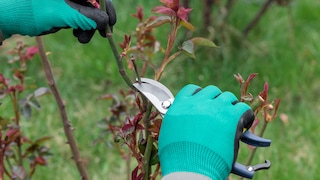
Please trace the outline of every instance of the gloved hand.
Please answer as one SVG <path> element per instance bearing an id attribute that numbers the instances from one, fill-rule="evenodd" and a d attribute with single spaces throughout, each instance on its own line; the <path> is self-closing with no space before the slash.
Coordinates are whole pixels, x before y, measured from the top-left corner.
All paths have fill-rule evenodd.
<path id="1" fill-rule="evenodd" d="M 63 28 L 74 28 L 74 34 L 82 44 L 90 41 L 96 30 L 99 30 L 101 35 L 105 37 L 105 28 L 108 23 L 112 27 L 116 22 L 116 15 L 114 7 L 110 0 L 106 0 L 107 14 L 99 9 L 95 8 L 85 0 L 21 0 L 17 1 L 11 0 L 0 0 L 0 30 L 2 33 L 3 39 L 0 38 L 0 42 L 3 40 L 8 38 L 14 34 L 17 34 L 33 36 L 42 35 L 56 32 Z"/>
<path id="2" fill-rule="evenodd" d="M 254 119 L 254 113 L 246 103 L 238 102 L 236 97 L 231 92 L 223 92 L 215 86 L 209 86 L 203 89 L 194 85 L 188 85 L 181 90 L 177 95 L 173 103 L 164 117 L 161 128 L 159 138 L 159 154 L 161 167 L 163 176 L 176 172 L 190 172 L 203 175 L 215 180 L 220 179 L 225 180 L 231 171 L 233 163 L 236 161 L 239 147 L 239 140 L 245 128 L 250 129 Z"/>

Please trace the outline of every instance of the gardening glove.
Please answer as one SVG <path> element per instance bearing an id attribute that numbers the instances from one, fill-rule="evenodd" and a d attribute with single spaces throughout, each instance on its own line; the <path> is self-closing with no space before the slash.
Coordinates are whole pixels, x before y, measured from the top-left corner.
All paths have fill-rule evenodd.
<path id="1" fill-rule="evenodd" d="M 86 0 L 73 0 L 73 2 L 69 0 L 18 0 L 20 1 L 12 0 L 0 0 L 0 43 L 14 34 L 19 34 L 24 35 L 35 36 L 54 33 L 63 28 L 74 28 L 73 34 L 77 37 L 79 42 L 86 43 L 90 41 L 96 30 L 99 30 L 101 35 L 105 37 L 105 29 L 108 23 L 112 27 L 116 22 L 116 12 L 110 0 L 106 0 L 106 7 L 107 13 L 97 8 L 95 8 Z"/>
<path id="2" fill-rule="evenodd" d="M 245 129 L 250 129 L 254 119 L 254 114 L 250 107 L 246 104 L 238 101 L 236 97 L 231 92 L 223 92 L 215 86 L 209 86 L 203 89 L 195 85 L 186 85 L 177 95 L 173 103 L 164 117 L 161 128 L 159 138 L 159 152 L 160 162 L 164 179 L 175 179 L 180 175 L 185 176 L 182 179 L 193 177 L 206 177 L 201 179 L 225 180 L 228 176 L 237 157 L 239 146 L 239 140 Z"/>

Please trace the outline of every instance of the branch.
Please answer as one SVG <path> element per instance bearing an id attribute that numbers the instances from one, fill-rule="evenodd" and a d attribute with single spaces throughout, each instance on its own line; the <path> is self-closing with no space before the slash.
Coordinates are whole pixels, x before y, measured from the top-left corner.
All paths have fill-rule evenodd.
<path id="1" fill-rule="evenodd" d="M 150 158 L 151 155 L 153 142 L 154 142 L 152 137 L 151 137 L 149 129 L 150 127 L 150 122 L 149 118 L 151 113 L 152 108 L 152 104 L 147 102 L 146 105 L 147 105 L 146 112 L 144 116 L 143 120 L 145 127 L 145 136 L 147 140 L 147 143 L 144 155 L 143 164 L 144 177 L 143 178 L 144 180 L 148 180 L 151 173 Z"/>
<path id="2" fill-rule="evenodd" d="M 247 36 L 252 28 L 258 23 L 263 14 L 267 11 L 268 7 L 272 4 L 273 0 L 267 0 L 264 4 L 260 10 L 254 18 L 246 27 L 243 32 L 244 36 Z"/>
<path id="3" fill-rule="evenodd" d="M 88 175 L 80 155 L 79 149 L 78 149 L 76 141 L 73 135 L 73 129 L 69 120 L 67 114 L 65 106 L 65 103 L 62 98 L 59 90 L 56 85 L 53 75 L 51 66 L 46 54 L 46 51 L 41 37 L 37 36 L 39 37 L 36 37 L 36 42 L 37 42 L 41 59 L 45 73 L 46 74 L 47 82 L 53 94 L 59 109 L 60 114 L 64 129 L 65 134 L 67 138 L 67 142 L 70 146 L 72 153 L 74 161 L 75 159 L 76 165 L 77 167 L 82 179 L 84 180 L 88 180 L 90 179 Z"/>
<path id="4" fill-rule="evenodd" d="M 212 20 L 212 16 L 211 18 L 212 12 L 212 8 L 215 2 L 214 0 L 205 0 L 204 3 L 204 9 L 203 13 L 204 21 L 204 28 L 207 29 L 210 25 L 211 27 Z"/>
<path id="5" fill-rule="evenodd" d="M 122 59 L 118 51 L 116 43 L 114 41 L 112 34 L 111 28 L 110 28 L 108 24 L 106 27 L 106 36 L 110 45 L 112 51 L 114 55 L 115 59 L 116 60 L 119 72 L 124 80 L 127 84 L 128 86 L 134 90 L 136 90 L 132 82 L 126 73 L 123 64 Z M 99 0 L 100 5 L 100 9 L 104 11 L 106 11 L 106 5 L 105 0 Z"/>
<path id="6" fill-rule="evenodd" d="M 144 175 L 143 180 L 149 180 L 150 178 L 149 179 L 151 172 L 150 159 L 152 151 L 153 143 L 154 142 L 152 137 L 149 135 L 147 138 L 147 143 L 145 152 L 144 157 L 143 167 Z"/>
<path id="7" fill-rule="evenodd" d="M 147 103 L 146 99 L 143 96 L 143 101 L 145 106 L 147 106 L 146 111 L 146 113 L 144 119 L 145 131 L 145 135 L 147 139 L 147 147 L 145 151 L 144 157 L 143 168 L 145 174 L 143 179 L 149 179 L 150 171 L 151 170 L 150 165 L 150 157 L 152 149 L 153 141 L 152 136 L 151 138 L 149 128 L 150 124 L 149 119 L 151 111 L 152 105 L 152 104 Z M 127 84 L 131 89 L 136 90 L 136 88 L 134 87 L 132 82 L 126 73 L 123 64 L 122 59 L 119 52 L 118 51 L 116 43 L 114 41 L 112 34 L 111 28 L 107 24 L 106 31 L 106 36 L 108 40 L 117 63 L 118 69 L 122 77 Z M 101 10 L 105 11 L 106 9 L 106 5 L 105 0 L 99 0 L 100 8 Z M 136 69 L 137 76 L 139 79 L 139 76 L 137 71 Z"/>

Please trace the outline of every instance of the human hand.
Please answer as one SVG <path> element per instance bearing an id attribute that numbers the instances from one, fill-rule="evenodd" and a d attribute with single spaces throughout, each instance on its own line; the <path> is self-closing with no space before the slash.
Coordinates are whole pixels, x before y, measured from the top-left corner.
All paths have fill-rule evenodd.
<path id="1" fill-rule="evenodd" d="M 107 13 L 99 9 L 93 7 L 90 3 L 85 0 L 45 0 L 47 1 L 39 0 L 25 0 L 21 1 L 5 0 L 0 0 L 0 35 L 2 31 L 3 39 L 0 38 L 0 43 L 4 39 L 6 39 L 15 34 L 34 36 L 42 35 L 56 32 L 61 29 L 66 28 L 73 28 L 73 34 L 77 37 L 79 42 L 86 43 L 90 41 L 96 30 L 99 30 L 100 34 L 105 37 L 105 29 L 107 25 L 113 26 L 116 22 L 116 13 L 111 1 L 110 0 L 106 0 L 106 9 Z"/>
<path id="2" fill-rule="evenodd" d="M 225 180 L 231 171 L 233 163 L 236 161 L 239 147 L 239 140 L 244 130 L 250 128 L 254 119 L 254 113 L 246 103 L 238 102 L 236 97 L 231 92 L 223 92 L 215 86 L 209 86 L 203 89 L 198 86 L 192 85 L 188 85 L 181 90 L 175 98 L 173 103 L 164 117 L 161 128 L 159 138 L 159 155 L 163 176 L 176 172 L 191 172 L 203 175 L 212 179 L 221 179 Z"/>

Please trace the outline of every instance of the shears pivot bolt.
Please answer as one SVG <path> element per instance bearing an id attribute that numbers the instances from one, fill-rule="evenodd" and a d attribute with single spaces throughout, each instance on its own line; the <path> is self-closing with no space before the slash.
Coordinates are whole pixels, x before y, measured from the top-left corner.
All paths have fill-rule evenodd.
<path id="1" fill-rule="evenodd" d="M 162 102 L 161 105 L 164 109 L 168 109 L 171 105 L 171 101 L 170 100 L 166 100 Z"/>

